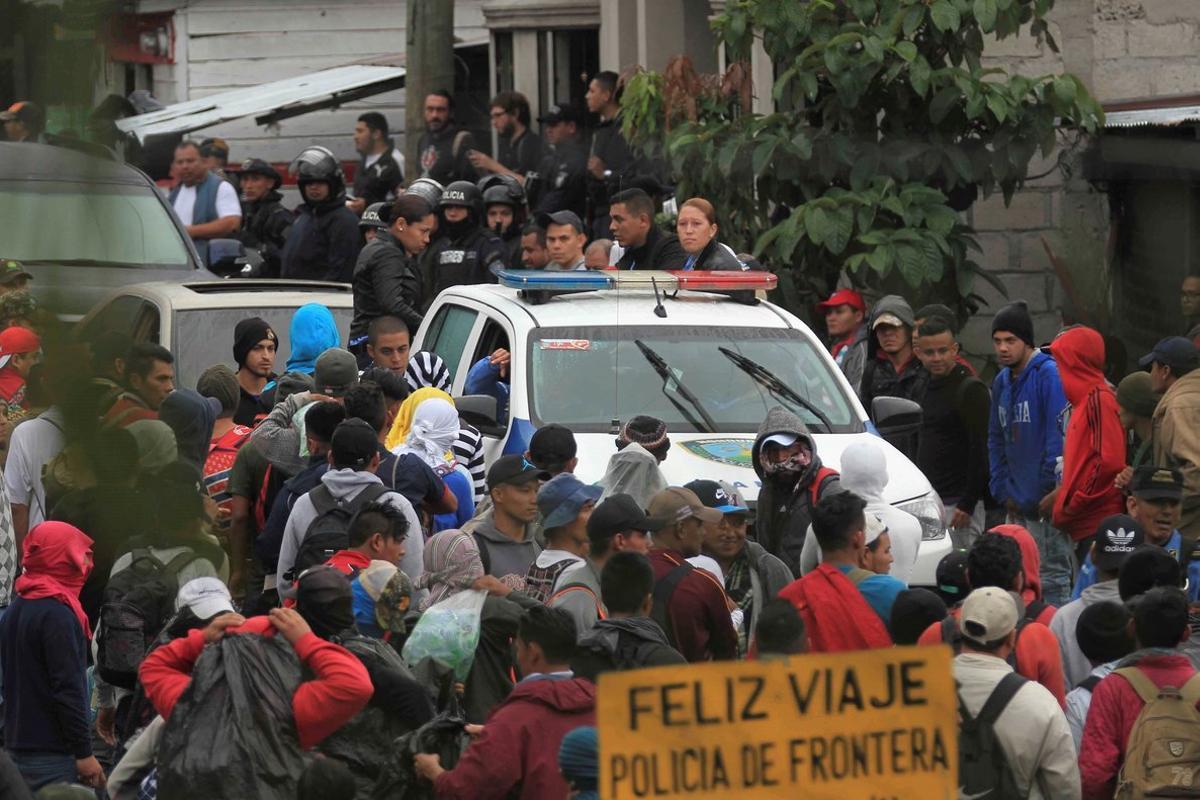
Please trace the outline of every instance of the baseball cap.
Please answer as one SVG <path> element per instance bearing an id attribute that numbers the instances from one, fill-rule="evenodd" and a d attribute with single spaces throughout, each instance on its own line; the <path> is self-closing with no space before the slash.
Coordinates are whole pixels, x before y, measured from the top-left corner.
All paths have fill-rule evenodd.
<path id="1" fill-rule="evenodd" d="M 273 179 L 275 188 L 278 188 L 282 182 L 282 177 L 278 171 L 268 162 L 259 158 L 251 158 L 243 161 L 240 168 L 240 174 L 255 174 L 264 176 Z"/>
<path id="2" fill-rule="evenodd" d="M 868 511 L 864 514 L 865 520 L 865 544 L 870 545 L 874 543 L 883 534 L 889 532 L 886 524 L 875 514 Z"/>
<path id="3" fill-rule="evenodd" d="M 763 440 L 762 445 L 773 444 L 783 447 L 789 447 L 795 444 L 799 437 L 796 433 L 777 433 L 769 436 Z"/>
<path id="4" fill-rule="evenodd" d="M 895 327 L 905 327 L 905 323 L 896 315 L 889 313 L 881 313 L 872 323 L 872 330 L 882 325 L 887 325 Z"/>
<path id="5" fill-rule="evenodd" d="M 852 289 L 839 289 L 831 294 L 828 299 L 817 304 L 817 309 L 826 310 L 844 305 L 848 305 L 857 310 L 865 312 L 866 306 L 861 294 L 857 291 Z"/>
<path id="6" fill-rule="evenodd" d="M 1149 465 L 1144 465 L 1135 469 L 1129 487 L 1131 494 L 1140 499 L 1151 500 L 1161 499 L 1179 501 L 1183 498 L 1183 479 L 1182 474 L 1179 470 Z"/>
<path id="7" fill-rule="evenodd" d="M 187 582 L 179 589 L 176 600 L 176 610 L 180 611 L 186 607 L 200 620 L 210 619 L 218 614 L 234 611 L 231 595 L 225 584 L 216 577 L 200 577 Z"/>
<path id="8" fill-rule="evenodd" d="M 552 476 L 547 472 L 540 469 L 521 455 L 513 454 L 503 456 L 495 461 L 487 473 L 487 484 L 489 491 L 501 485 L 510 485 L 519 486 L 534 480 L 549 481 Z"/>
<path id="9" fill-rule="evenodd" d="M 1151 352 L 1140 359 L 1139 364 L 1143 369 L 1157 362 L 1177 370 L 1190 370 L 1200 366 L 1200 352 L 1190 340 L 1179 336 L 1165 337 L 1156 344 Z"/>
<path id="10" fill-rule="evenodd" d="M 361 469 L 367 466 L 378 451 L 378 434 L 365 420 L 352 418 L 339 423 L 334 430 L 330 444 L 334 462 L 345 468 Z"/>
<path id="11" fill-rule="evenodd" d="M 967 579 L 967 561 L 968 551 L 959 549 L 952 552 L 943 557 L 938 563 L 935 574 L 936 590 L 948 606 L 953 606 L 961 603 L 970 591 L 969 583 Z"/>
<path id="12" fill-rule="evenodd" d="M 553 125 L 563 122 L 579 122 L 579 116 L 578 111 L 570 104 L 557 104 L 549 108 L 546 114 L 538 117 L 537 121 L 542 124 Z"/>
<path id="13" fill-rule="evenodd" d="M 617 534 L 627 531 L 651 532 L 661 529 L 664 523 L 649 517 L 632 496 L 622 493 L 610 495 L 597 505 L 589 518 L 587 529 L 589 539 L 593 542 L 602 542 L 610 539 Z"/>
<path id="14" fill-rule="evenodd" d="M 37 351 L 41 347 L 40 338 L 34 332 L 26 328 L 18 326 L 12 326 L 0 332 L 0 368 L 8 364 L 13 355 L 29 353 Z"/>
<path id="15" fill-rule="evenodd" d="M 602 487 L 585 484 L 570 473 L 562 473 L 552 478 L 539 489 L 537 500 L 538 507 L 543 519 L 543 529 L 557 528 L 575 520 L 584 504 L 589 501 L 597 502 L 603 493 Z"/>
<path id="16" fill-rule="evenodd" d="M 1144 543 L 1144 533 L 1135 519 L 1123 514 L 1109 516 L 1100 523 L 1094 535 L 1092 557 L 1093 563 L 1097 569 L 1106 572 L 1116 572 L 1122 566 L 1129 554 Z"/>
<path id="17" fill-rule="evenodd" d="M 570 225 L 575 229 L 577 233 L 584 233 L 583 221 L 573 212 L 569 210 L 562 210 L 557 212 L 549 213 L 544 212 L 536 215 L 535 221 L 538 226 L 545 230 L 552 224 L 559 225 Z"/>
<path id="18" fill-rule="evenodd" d="M 556 424 L 549 424 L 540 428 L 532 434 L 528 446 L 530 459 L 548 469 L 560 469 L 577 455 L 577 444 L 572 431 L 564 426 Z"/>
<path id="19" fill-rule="evenodd" d="M 0 285 L 6 285 L 20 279 L 32 280 L 33 276 L 29 272 L 25 271 L 21 262 L 14 259 L 5 259 L 0 264 Z"/>
<path id="20" fill-rule="evenodd" d="M 24 123 L 39 123 L 42 118 L 42 110 L 37 104 L 30 101 L 19 101 L 14 103 L 5 111 L 0 113 L 0 121 L 20 121 Z"/>
<path id="21" fill-rule="evenodd" d="M 719 482 L 711 480 L 699 479 L 685 484 L 685 488 L 694 492 L 703 505 L 726 514 L 748 513 L 750 510 L 741 496 L 733 487 L 728 487 Z"/>
<path id="22" fill-rule="evenodd" d="M 651 499 L 648 512 L 651 517 L 660 521 L 664 527 L 693 517 L 703 522 L 712 523 L 720 522 L 723 517 L 722 512 L 705 506 L 691 489 L 680 487 L 670 487 L 659 492 Z"/>
<path id="23" fill-rule="evenodd" d="M 356 357 L 347 350 L 340 348 L 330 348 L 322 353 L 315 362 L 314 377 L 314 392 L 334 397 L 342 397 L 354 386 L 358 383 L 358 367 Z"/>
<path id="24" fill-rule="evenodd" d="M 1010 593 L 998 587 L 982 587 L 971 592 L 963 604 L 960 620 L 960 626 L 965 638 L 978 644 L 990 644 L 1000 641 L 1015 629 L 1019 619 L 1019 611 L 1015 600 Z"/>

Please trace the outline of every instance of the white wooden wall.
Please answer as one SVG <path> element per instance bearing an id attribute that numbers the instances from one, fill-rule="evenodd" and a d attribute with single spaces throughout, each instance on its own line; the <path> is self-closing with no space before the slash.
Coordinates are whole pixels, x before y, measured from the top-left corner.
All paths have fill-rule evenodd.
<path id="1" fill-rule="evenodd" d="M 404 0 L 328 0 L 324 2 L 277 0 L 141 0 L 139 12 L 175 10 L 176 64 L 154 67 L 154 95 L 165 104 L 300 75 L 376 55 L 400 53 L 406 49 L 406 9 Z M 219 135 L 231 144 L 231 162 L 254 156 L 274 162 L 290 161 L 307 144 L 323 144 L 344 160 L 356 159 L 351 136 L 357 116 L 367 110 L 382 112 L 396 131 L 397 145 L 403 148 L 404 90 L 374 96 L 338 109 L 319 111 L 282 121 L 277 129 L 267 130 L 249 119 L 226 123 L 192 135 L 197 139 Z M 487 39 L 479 0 L 444 0 L 455 3 L 456 37 L 462 40 Z"/>

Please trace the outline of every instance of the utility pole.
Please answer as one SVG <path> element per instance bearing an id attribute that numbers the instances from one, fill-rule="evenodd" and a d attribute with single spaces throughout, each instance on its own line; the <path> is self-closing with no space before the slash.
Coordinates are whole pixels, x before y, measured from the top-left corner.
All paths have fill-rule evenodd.
<path id="1" fill-rule="evenodd" d="M 406 181 L 410 183 L 422 173 L 418 151 L 418 142 L 425 129 L 423 113 L 424 99 L 429 92 L 441 88 L 454 92 L 455 65 L 454 60 L 454 3 L 450 0 L 407 0 L 406 53 L 406 131 L 404 151 L 406 160 Z"/>

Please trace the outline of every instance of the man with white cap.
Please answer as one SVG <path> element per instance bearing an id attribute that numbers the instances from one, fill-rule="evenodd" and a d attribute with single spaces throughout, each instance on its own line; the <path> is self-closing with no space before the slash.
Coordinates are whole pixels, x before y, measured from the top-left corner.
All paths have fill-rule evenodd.
<path id="1" fill-rule="evenodd" d="M 1017 625 L 1021 615 L 1014 595 L 998 587 L 984 587 L 973 591 L 963 603 L 961 621 L 963 636 L 962 652 L 954 659 L 953 670 L 958 689 L 960 713 L 960 796 L 980 796 L 978 792 L 990 790 L 998 797 L 1054 798 L 1070 800 L 1081 797 L 1080 778 L 1075 748 L 1066 719 L 1056 699 L 1044 686 L 1015 674 L 1005 659 L 1015 646 Z M 990 727 L 1004 756 L 1006 769 L 981 768 L 981 761 L 964 770 L 964 745 L 981 740 L 970 732 L 975 725 Z"/>
<path id="2" fill-rule="evenodd" d="M 878 301 L 872 311 L 866 361 L 859 390 L 861 400 L 868 413 L 872 413 L 872 402 L 876 397 L 893 396 L 921 402 L 924 396 L 929 376 L 921 362 L 916 358 L 913 348 L 914 313 L 908 302 L 897 295 L 888 295 Z"/>

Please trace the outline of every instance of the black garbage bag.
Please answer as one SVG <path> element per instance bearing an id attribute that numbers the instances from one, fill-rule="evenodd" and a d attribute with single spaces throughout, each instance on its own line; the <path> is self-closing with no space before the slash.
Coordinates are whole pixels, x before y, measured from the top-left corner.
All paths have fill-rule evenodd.
<path id="1" fill-rule="evenodd" d="M 306 760 L 300 748 L 292 708 L 292 698 L 302 680 L 301 664 L 290 644 L 281 638 L 236 633 L 207 646 L 194 666 L 191 682 L 176 704 L 165 726 L 158 753 L 158 797 L 162 800 L 294 800 Z"/>
<path id="2" fill-rule="evenodd" d="M 392 745 L 392 754 L 380 775 L 370 796 L 374 800 L 432 800 L 435 796 L 431 783 L 419 777 L 414 770 L 414 756 L 418 753 L 435 753 L 439 755 L 442 767 L 448 770 L 454 768 L 469 742 L 469 737 L 465 732 L 466 721 L 457 713 L 443 712 L 415 731 L 397 738 Z"/>

